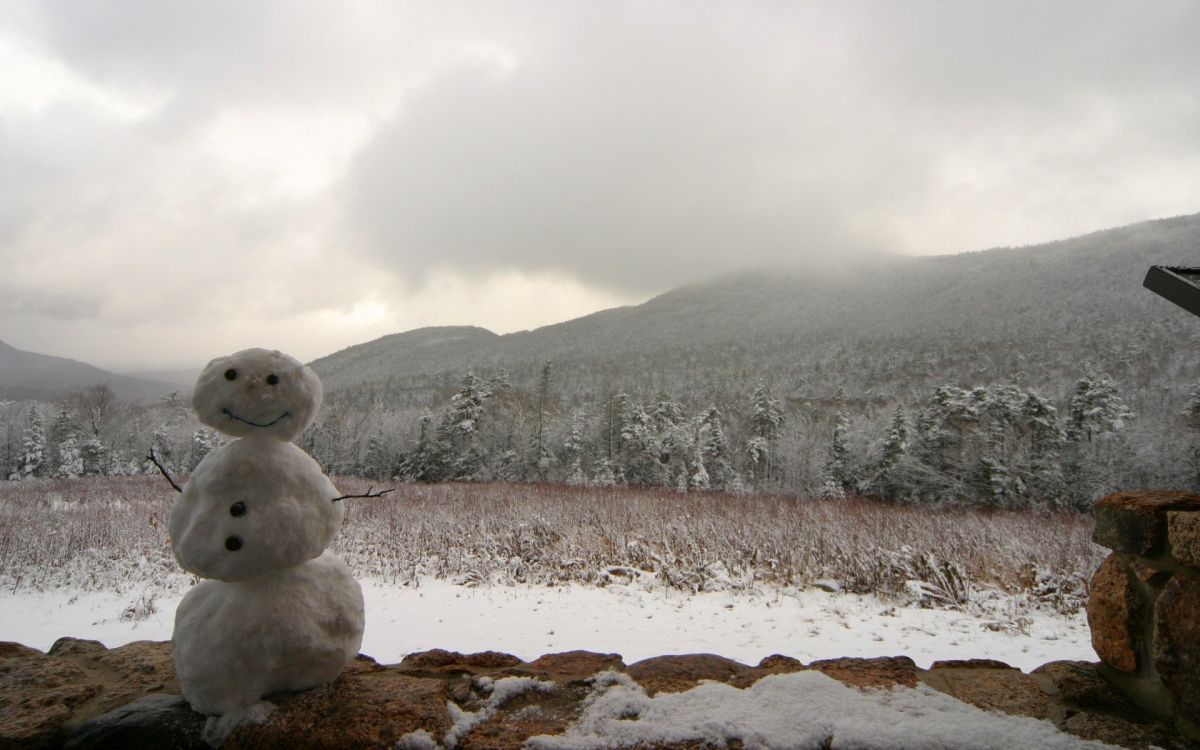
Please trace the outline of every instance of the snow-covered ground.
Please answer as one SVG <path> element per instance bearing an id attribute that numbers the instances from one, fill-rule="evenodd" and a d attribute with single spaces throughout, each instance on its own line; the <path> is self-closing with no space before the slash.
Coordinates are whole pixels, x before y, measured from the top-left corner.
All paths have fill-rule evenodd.
<path id="1" fill-rule="evenodd" d="M 436 648 L 465 652 L 499 650 L 529 660 L 546 653 L 578 649 L 622 654 L 627 663 L 661 654 L 714 653 L 753 665 L 769 654 L 782 653 L 806 662 L 822 658 L 908 655 L 923 667 L 938 659 L 993 658 L 1028 671 L 1050 661 L 1062 659 L 1096 660 L 1083 612 L 1065 616 L 1036 610 L 1008 611 L 1002 598 L 992 603 L 989 615 L 898 606 L 875 597 L 815 590 L 767 590 L 752 594 L 723 592 L 694 594 L 615 585 L 606 587 L 462 586 L 429 579 L 416 588 L 369 579 L 362 581 L 368 616 L 363 651 L 383 663 L 396 663 L 408 653 Z M 0 592 L 0 640 L 15 641 L 45 650 L 60 636 L 96 639 L 111 647 L 137 640 L 168 640 L 180 594 L 141 593 L 135 588 L 123 592 L 11 591 Z"/>

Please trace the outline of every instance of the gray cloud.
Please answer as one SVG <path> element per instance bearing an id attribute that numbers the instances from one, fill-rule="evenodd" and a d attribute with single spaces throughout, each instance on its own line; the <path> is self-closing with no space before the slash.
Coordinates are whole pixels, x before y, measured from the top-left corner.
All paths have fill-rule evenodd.
<path id="1" fill-rule="evenodd" d="M 554 322 L 510 310 L 534 288 L 564 311 L 573 296 L 597 305 L 630 300 L 745 265 L 850 257 L 869 251 L 948 252 L 1042 240 L 1200 208 L 1200 44 L 1200 3 L 1166 0 L 1139 7 L 1127 2 L 847 3 L 520 2 L 449 7 L 442 3 L 279 1 L 41 0 L 0 8 L 0 58 L 13 43 L 47 65 L 46 95 L 34 104 L 0 105 L 0 338 L 64 342 L 56 354 L 130 361 L 152 350 L 174 365 L 249 345 L 321 341 L 306 357 L 413 324 L 490 323 L 486 306 L 464 313 L 470 299 L 491 299 L 516 326 Z M 297 321 L 347 330 L 298 331 Z M 196 340 L 214 348 L 193 356 Z"/>
<path id="2" fill-rule="evenodd" d="M 578 9 L 569 20 L 553 19 L 540 47 L 520 57 L 511 72 L 486 63 L 454 70 L 413 94 L 356 159 L 347 190 L 348 218 L 375 257 L 412 272 L 444 265 L 484 273 L 500 268 L 553 268 L 620 288 L 646 290 L 741 265 L 876 249 L 950 252 L 1012 241 L 1054 237 L 1062 201 L 1095 204 L 1094 215 L 1070 217 L 1099 226 L 1138 218 L 1144 203 L 1105 177 L 1114 169 L 1136 179 L 1180 155 L 1195 160 L 1200 55 L 1187 30 L 1200 27 L 1195 4 L 1161 4 L 1148 11 L 1123 4 L 882 4 L 722 5 L 707 14 L 660 13 L 662 6 L 622 6 L 623 12 L 599 14 Z M 970 228 L 956 227 L 940 241 L 900 231 L 949 200 L 963 201 L 960 180 L 998 212 L 1022 211 L 1044 234 L 1020 234 L 1011 215 L 984 226 L 989 211 L 972 208 Z M 1138 209 L 1113 212 L 1122 202 Z"/>

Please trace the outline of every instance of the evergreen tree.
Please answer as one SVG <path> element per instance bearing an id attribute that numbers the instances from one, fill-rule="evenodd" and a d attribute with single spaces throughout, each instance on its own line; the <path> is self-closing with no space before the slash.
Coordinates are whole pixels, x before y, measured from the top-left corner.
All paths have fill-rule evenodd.
<path id="1" fill-rule="evenodd" d="M 725 434 L 720 411 L 715 407 L 709 407 L 698 420 L 698 431 L 695 441 L 700 449 L 699 462 L 705 467 L 711 487 L 726 490 L 732 490 L 735 481 L 740 482 L 733 464 L 733 457 Z"/>
<path id="2" fill-rule="evenodd" d="M 60 404 L 50 428 L 48 460 L 48 476 L 59 476 L 59 468 L 63 461 L 63 443 L 75 435 L 75 430 L 70 413 L 65 406 Z M 73 447 L 77 453 L 78 447 L 77 442 Z"/>
<path id="3" fill-rule="evenodd" d="M 855 479 L 851 471 L 849 452 L 846 443 L 846 432 L 848 425 L 847 417 L 843 411 L 839 409 L 835 415 L 834 425 L 830 443 L 828 449 L 825 471 L 826 477 L 822 491 L 824 495 L 834 497 L 841 497 L 855 485 Z"/>
<path id="4" fill-rule="evenodd" d="M 82 476 L 101 476 L 108 473 L 108 457 L 106 448 L 99 438 L 93 435 L 86 438 L 80 447 Z"/>
<path id="5" fill-rule="evenodd" d="M 1095 436 L 1121 431 L 1133 415 L 1118 394 L 1116 384 L 1105 375 L 1095 373 L 1090 365 L 1085 365 L 1085 374 L 1076 383 L 1070 403 L 1070 413 L 1066 435 L 1070 442 L 1091 442 Z"/>
<path id="6" fill-rule="evenodd" d="M 193 432 L 190 443 L 188 457 L 188 471 L 192 472 L 209 453 L 220 445 L 220 440 L 216 432 L 204 426 L 200 426 Z"/>
<path id="7" fill-rule="evenodd" d="M 588 426 L 588 413 L 582 409 L 578 409 L 572 414 L 570 431 L 562 447 L 562 463 L 566 468 L 566 480 L 568 484 L 580 486 L 587 484 L 587 477 L 584 467 L 591 449 L 590 443 L 586 437 Z"/>
<path id="8" fill-rule="evenodd" d="M 60 444 L 58 449 L 59 459 L 54 476 L 60 478 L 76 478 L 84 475 L 84 465 L 82 449 L 78 437 L 71 432 Z"/>
<path id="9" fill-rule="evenodd" d="M 752 437 L 747 443 L 747 453 L 759 482 L 770 482 L 773 474 L 773 450 L 779 431 L 785 420 L 781 402 L 773 397 L 763 380 L 758 382 L 752 395 L 752 409 L 751 421 Z"/>
<path id="10" fill-rule="evenodd" d="M 420 482 L 433 482 L 442 479 L 443 472 L 440 464 L 433 425 L 432 415 L 423 414 L 418 423 L 418 435 L 411 449 L 402 456 L 399 465 L 398 475 L 402 478 Z"/>
<path id="11" fill-rule="evenodd" d="M 20 461 L 19 473 L 21 477 L 40 476 L 44 474 L 44 465 L 46 461 L 46 448 L 40 409 L 37 402 L 32 402 L 29 408 L 22 443 L 23 452 Z"/>
<path id="12" fill-rule="evenodd" d="M 553 368 L 551 360 L 546 360 L 543 365 L 539 379 L 537 399 L 537 421 L 530 452 L 532 456 L 533 473 L 537 480 L 544 481 L 550 468 L 555 462 L 555 458 L 548 445 L 545 435 L 545 425 L 550 404 L 550 394 L 552 383 Z"/>

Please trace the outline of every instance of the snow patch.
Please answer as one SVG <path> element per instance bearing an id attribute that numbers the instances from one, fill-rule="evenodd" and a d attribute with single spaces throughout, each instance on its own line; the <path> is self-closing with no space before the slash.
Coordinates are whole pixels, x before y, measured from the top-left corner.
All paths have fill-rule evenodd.
<path id="1" fill-rule="evenodd" d="M 444 739 L 444 747 L 455 748 L 460 740 L 464 737 L 475 727 L 493 717 L 501 706 L 518 696 L 531 691 L 551 692 L 556 684 L 529 677 L 510 677 L 497 680 L 482 677 L 476 680 L 476 685 L 490 694 L 484 705 L 477 711 L 469 712 L 452 702 L 446 703 L 452 724 Z"/>
<path id="2" fill-rule="evenodd" d="M 609 673 L 593 680 L 593 692 L 585 699 L 581 717 L 560 736 L 542 735 L 528 739 L 526 746 L 532 750 L 590 750 L 647 744 L 682 743 L 701 740 L 721 747 L 736 739 L 748 750 L 814 750 L 825 747 L 842 750 L 892 750 L 896 748 L 921 748 L 925 750 L 1010 750 L 1014 748 L 1038 748 L 1042 750 L 1099 750 L 1113 746 L 1064 734 L 1048 722 L 983 711 L 926 687 L 858 691 L 817 672 L 767 676 L 743 691 L 721 683 L 705 682 L 684 693 L 661 693 L 652 698 L 627 676 Z"/>

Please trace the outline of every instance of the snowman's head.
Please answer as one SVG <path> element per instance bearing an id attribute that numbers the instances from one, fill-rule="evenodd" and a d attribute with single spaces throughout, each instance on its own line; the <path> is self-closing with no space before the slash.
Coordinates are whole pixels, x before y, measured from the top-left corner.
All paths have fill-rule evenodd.
<path id="1" fill-rule="evenodd" d="M 193 396 L 193 406 L 199 422 L 236 437 L 265 436 L 285 441 L 295 440 L 313 421 L 322 402 L 323 392 L 320 380 L 312 370 L 293 358 L 276 350 L 249 349 L 215 359 L 206 366 L 198 379 Z"/>

